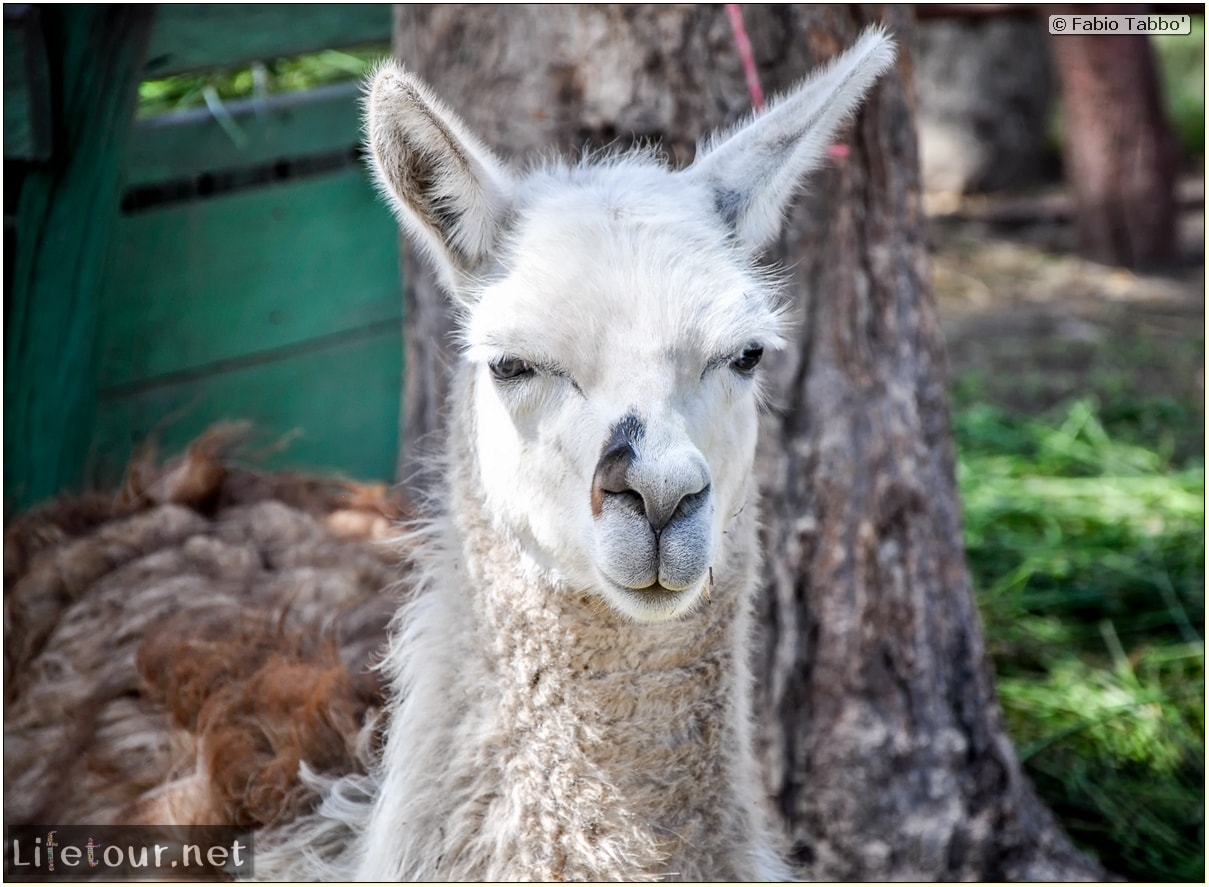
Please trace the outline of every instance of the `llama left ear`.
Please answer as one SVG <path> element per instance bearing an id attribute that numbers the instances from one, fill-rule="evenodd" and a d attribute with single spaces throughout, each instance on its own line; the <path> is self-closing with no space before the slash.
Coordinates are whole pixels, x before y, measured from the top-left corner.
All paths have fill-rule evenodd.
<path id="1" fill-rule="evenodd" d="M 895 57 L 894 43 L 879 26 L 867 30 L 853 46 L 745 126 L 705 146 L 695 162 L 682 174 L 700 180 L 713 191 L 715 206 L 740 239 L 752 251 L 760 250 L 779 234 L 785 212 L 795 196 L 800 181 L 820 164 L 836 131 L 855 110 L 873 84 L 892 64 Z"/>
<path id="2" fill-rule="evenodd" d="M 381 189 L 390 199 L 405 230 L 428 253 L 445 289 L 458 298 L 466 298 L 465 282 L 481 270 L 499 241 L 512 196 L 512 177 L 494 155 L 418 79 L 391 61 L 380 67 L 369 88 L 365 102 L 367 141 L 373 170 Z"/>

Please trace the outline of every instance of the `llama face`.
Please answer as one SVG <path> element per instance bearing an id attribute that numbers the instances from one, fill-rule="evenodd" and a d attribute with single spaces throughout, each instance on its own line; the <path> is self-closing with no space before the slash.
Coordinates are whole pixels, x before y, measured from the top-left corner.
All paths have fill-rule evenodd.
<path id="1" fill-rule="evenodd" d="M 536 173 L 522 190 L 530 197 L 521 207 L 491 282 L 473 299 L 465 329 L 466 356 L 475 366 L 476 443 L 488 510 L 524 539 L 536 563 L 562 586 L 598 594 L 614 608 L 643 622 L 675 617 L 702 599 L 712 568 L 725 575 L 727 524 L 747 501 L 756 436 L 760 356 L 783 342 L 773 286 L 755 269 L 712 207 L 709 189 L 640 158 L 606 165 Z"/>
<path id="2" fill-rule="evenodd" d="M 427 251 L 446 289 L 461 306 L 470 384 L 474 445 L 487 512 L 520 543 L 523 562 L 557 584 L 594 594 L 637 620 L 656 621 L 681 615 L 701 597 L 715 565 L 726 569 L 726 527 L 748 499 L 756 433 L 759 360 L 763 350 L 781 344 L 780 322 L 767 276 L 755 270 L 751 259 L 773 237 L 802 177 L 823 160 L 832 135 L 894 58 L 893 44 L 874 29 L 834 62 L 745 126 L 705 147 L 691 168 L 671 173 L 648 156 L 630 156 L 514 177 L 421 83 L 393 64 L 378 71 L 367 99 L 367 130 L 375 174 L 407 231 Z"/>

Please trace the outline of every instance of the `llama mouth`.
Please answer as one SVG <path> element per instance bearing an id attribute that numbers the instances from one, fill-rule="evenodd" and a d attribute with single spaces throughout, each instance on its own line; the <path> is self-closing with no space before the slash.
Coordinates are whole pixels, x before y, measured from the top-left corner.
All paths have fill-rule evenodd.
<path id="1" fill-rule="evenodd" d="M 614 608 L 635 621 L 643 623 L 659 623 L 676 619 L 691 610 L 701 598 L 700 585 L 679 589 L 669 588 L 657 580 L 642 588 L 627 587 L 611 581 L 606 584 L 604 597 Z"/>
<path id="2" fill-rule="evenodd" d="M 642 588 L 630 589 L 631 592 L 646 595 L 650 595 L 658 597 L 665 596 L 673 596 L 683 594 L 686 589 L 674 589 L 663 585 L 657 580 L 651 584 Z"/>
<path id="3" fill-rule="evenodd" d="M 610 584 L 620 592 L 626 595 L 638 598 L 670 598 L 684 594 L 690 589 L 684 588 L 674 588 L 664 585 L 656 579 L 644 586 L 635 587 L 611 581 Z"/>
<path id="4" fill-rule="evenodd" d="M 658 576 L 644 585 L 632 585 L 611 580 L 611 584 L 625 593 L 638 596 L 665 597 L 673 597 L 687 593 L 700 584 L 700 578 L 686 585 L 674 586 L 664 584 Z"/>

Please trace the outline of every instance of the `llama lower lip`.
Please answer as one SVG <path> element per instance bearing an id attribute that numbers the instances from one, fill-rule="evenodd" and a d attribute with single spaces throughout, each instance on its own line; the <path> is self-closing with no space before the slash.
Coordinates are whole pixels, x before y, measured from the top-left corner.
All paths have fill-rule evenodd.
<path id="1" fill-rule="evenodd" d="M 661 608 L 667 606 L 677 607 L 679 602 L 692 595 L 692 589 L 673 589 L 656 581 L 650 585 L 640 588 L 634 588 L 612 583 L 615 589 L 624 596 L 636 602 L 643 607 L 652 607 Z"/>
<path id="2" fill-rule="evenodd" d="M 687 589 L 675 589 L 664 585 L 657 579 L 642 587 L 636 587 L 617 582 L 609 579 L 609 584 L 617 591 L 630 597 L 651 599 L 670 598 L 683 595 Z"/>
<path id="3" fill-rule="evenodd" d="M 654 595 L 658 596 L 667 595 L 677 595 L 683 593 L 682 589 L 679 590 L 666 587 L 658 582 L 655 582 L 648 586 L 638 589 L 632 589 L 637 593 Z"/>

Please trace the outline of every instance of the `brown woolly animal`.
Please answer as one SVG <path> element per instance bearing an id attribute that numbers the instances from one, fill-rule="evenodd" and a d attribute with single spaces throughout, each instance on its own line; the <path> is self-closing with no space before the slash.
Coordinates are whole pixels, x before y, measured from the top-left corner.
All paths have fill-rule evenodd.
<path id="1" fill-rule="evenodd" d="M 159 466 L 149 447 L 136 455 L 116 495 L 93 493 L 57 500 L 16 518 L 5 530 L 5 823 L 157 823 L 263 825 L 287 821 L 313 804 L 313 794 L 299 782 L 300 761 L 321 773 L 348 774 L 363 768 L 357 735 L 381 704 L 381 690 L 370 666 L 399 600 L 392 590 L 400 574 L 399 546 L 382 544 L 403 512 L 384 487 L 238 467 L 231 459 L 247 439 L 247 427 L 223 424 L 202 435 L 182 456 Z"/>
<path id="2" fill-rule="evenodd" d="M 350 675 L 333 642 L 320 643 L 270 624 L 243 624 L 232 635 L 229 625 L 214 620 L 200 630 L 192 627 L 185 638 L 169 633 L 149 638 L 138 651 L 137 664 L 148 698 L 169 708 L 174 729 L 186 731 L 196 748 L 197 769 L 139 801 L 127 818 L 147 822 L 207 822 L 251 826 L 280 824 L 305 811 L 311 795 L 297 779 L 302 761 L 318 772 L 342 774 L 358 771 L 359 754 L 354 742 L 368 712 L 380 702 L 380 689 L 370 674 Z"/>

